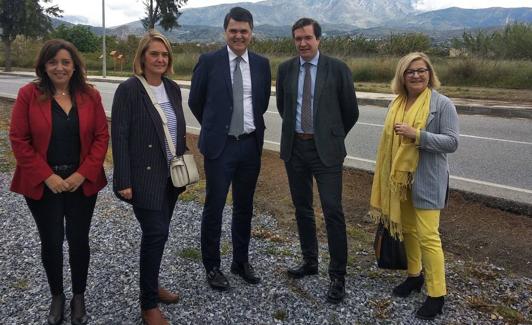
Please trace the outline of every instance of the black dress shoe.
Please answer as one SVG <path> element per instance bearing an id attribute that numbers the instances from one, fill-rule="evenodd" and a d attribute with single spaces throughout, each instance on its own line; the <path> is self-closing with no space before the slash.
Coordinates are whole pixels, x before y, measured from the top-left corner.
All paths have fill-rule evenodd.
<path id="1" fill-rule="evenodd" d="M 442 313 L 444 302 L 444 296 L 437 297 L 433 297 L 427 296 L 427 298 L 421 307 L 416 313 L 416 317 L 420 319 L 429 320 L 434 320 L 437 315 Z"/>
<path id="2" fill-rule="evenodd" d="M 224 291 L 228 290 L 230 286 L 228 281 L 227 279 L 223 274 L 217 266 L 207 273 L 207 282 L 209 283 L 210 287 L 216 290 L 223 291 Z"/>
<path id="3" fill-rule="evenodd" d="M 55 295 L 52 296 L 52 300 L 51 302 L 49 314 L 47 320 L 48 320 L 48 324 L 53 325 L 61 324 L 62 323 L 64 314 L 65 296 L 62 292 L 61 294 Z"/>
<path id="4" fill-rule="evenodd" d="M 345 295 L 345 281 L 342 279 L 336 278 L 332 278 L 331 281 L 327 294 L 327 301 L 334 304 L 338 304 L 339 303 L 344 299 Z"/>
<path id="5" fill-rule="evenodd" d="M 408 297 L 412 291 L 415 291 L 420 292 L 422 287 L 424 283 L 424 278 L 423 274 L 418 275 L 420 276 L 414 277 L 407 277 L 407 279 L 403 282 L 394 288 L 392 292 L 394 296 L 403 297 Z"/>
<path id="6" fill-rule="evenodd" d="M 289 277 L 297 279 L 301 278 L 308 275 L 313 275 L 318 274 L 318 264 L 314 264 L 306 262 L 303 262 L 303 263 L 293 268 L 289 268 L 287 271 Z"/>
<path id="7" fill-rule="evenodd" d="M 231 273 L 236 274 L 242 277 L 247 283 L 253 284 L 257 284 L 261 281 L 260 277 L 256 276 L 256 275 L 252 266 L 248 263 L 240 263 L 232 262 L 231 267 Z"/>
<path id="8" fill-rule="evenodd" d="M 86 311 L 84 296 L 84 294 L 75 294 L 72 299 L 70 303 L 71 309 L 71 323 L 74 325 L 83 325 L 87 324 L 88 320 L 88 317 Z"/>

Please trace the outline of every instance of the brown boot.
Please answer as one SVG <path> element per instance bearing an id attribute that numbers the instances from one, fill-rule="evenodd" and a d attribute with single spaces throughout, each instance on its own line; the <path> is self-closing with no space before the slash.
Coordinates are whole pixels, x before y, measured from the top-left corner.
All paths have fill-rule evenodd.
<path id="1" fill-rule="evenodd" d="M 161 287 L 159 287 L 158 292 L 159 299 L 161 303 L 168 304 L 173 304 L 178 302 L 179 301 L 179 297 L 178 295 L 173 293 L 166 289 Z"/>
<path id="2" fill-rule="evenodd" d="M 169 325 L 168 321 L 164 318 L 161 312 L 158 307 L 154 307 L 156 308 L 146 309 L 148 310 L 142 310 L 142 319 L 144 324 L 147 325 Z"/>

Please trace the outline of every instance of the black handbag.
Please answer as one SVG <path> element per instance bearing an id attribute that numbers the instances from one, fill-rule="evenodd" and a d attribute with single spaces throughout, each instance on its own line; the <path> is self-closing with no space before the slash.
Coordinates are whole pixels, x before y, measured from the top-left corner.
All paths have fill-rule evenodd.
<path id="1" fill-rule="evenodd" d="M 383 269 L 402 270 L 407 270 L 407 262 L 406 253 L 403 241 L 400 240 L 393 237 L 381 221 L 378 226 L 375 237 L 374 244 L 375 254 L 378 267 Z"/>

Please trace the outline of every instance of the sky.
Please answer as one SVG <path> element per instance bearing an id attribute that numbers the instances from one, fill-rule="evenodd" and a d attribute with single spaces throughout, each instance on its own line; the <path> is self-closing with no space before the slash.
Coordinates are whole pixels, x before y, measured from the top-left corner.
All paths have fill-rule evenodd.
<path id="1" fill-rule="evenodd" d="M 98 26 L 102 25 L 102 0 L 52 0 L 52 3 L 58 5 L 63 11 L 63 19 L 71 22 L 87 24 Z M 532 7 L 532 0 L 413 0 L 415 9 L 422 10 L 432 10 L 441 9 L 454 6 L 464 8 L 511 7 Z M 105 5 L 106 27 L 111 27 L 131 22 L 139 19 L 144 16 L 144 11 L 142 0 L 105 0 Z M 183 8 L 191 8 L 207 6 L 225 3 L 246 2 L 245 0 L 189 0 L 187 5 Z M 258 2 L 260 0 L 248 0 L 247 2 Z"/>

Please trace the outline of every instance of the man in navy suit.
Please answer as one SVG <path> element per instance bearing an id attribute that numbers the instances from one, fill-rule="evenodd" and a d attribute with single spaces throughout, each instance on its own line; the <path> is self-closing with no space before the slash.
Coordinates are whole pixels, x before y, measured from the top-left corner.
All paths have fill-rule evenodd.
<path id="1" fill-rule="evenodd" d="M 201 234 L 202 260 L 207 273 L 207 281 L 213 289 L 226 290 L 230 287 L 229 282 L 220 269 L 220 242 L 222 215 L 229 187 L 232 184 L 233 209 L 232 226 L 233 260 L 231 266 L 231 272 L 240 276 L 247 282 L 254 284 L 260 282 L 248 260 L 248 255 L 253 209 L 253 198 L 261 163 L 261 155 L 265 129 L 263 115 L 267 109 L 271 90 L 271 73 L 268 59 L 246 50 L 252 38 L 253 19 L 249 10 L 234 6 L 226 16 L 224 22 L 225 38 L 227 45 L 221 49 L 201 56 L 194 70 L 189 97 L 189 105 L 192 112 L 201 125 L 199 148 L 204 157 L 204 165 L 206 180 L 206 198 L 202 217 Z"/>

